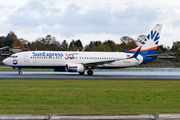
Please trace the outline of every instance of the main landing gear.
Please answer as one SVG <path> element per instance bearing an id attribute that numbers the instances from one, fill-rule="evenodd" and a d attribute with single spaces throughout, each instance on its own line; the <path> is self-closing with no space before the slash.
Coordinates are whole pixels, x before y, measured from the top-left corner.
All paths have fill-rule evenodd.
<path id="1" fill-rule="evenodd" d="M 20 71 L 17 72 L 21 75 L 22 73 L 21 69 Z"/>
<path id="2" fill-rule="evenodd" d="M 93 72 L 90 68 L 87 72 L 88 75 L 93 75 Z"/>
<path id="3" fill-rule="evenodd" d="M 93 72 L 90 68 L 87 72 L 88 75 L 93 75 Z M 79 72 L 79 75 L 84 75 L 85 72 L 83 71 L 84 72 Z"/>

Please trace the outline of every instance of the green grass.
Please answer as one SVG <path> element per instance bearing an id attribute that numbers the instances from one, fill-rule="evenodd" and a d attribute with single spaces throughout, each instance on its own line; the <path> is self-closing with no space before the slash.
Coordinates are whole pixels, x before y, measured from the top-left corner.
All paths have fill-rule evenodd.
<path id="1" fill-rule="evenodd" d="M 180 113 L 180 81 L 174 81 L 144 80 L 81 80 L 7 80 L 0 79 L 0 114 L 22 114 L 26 113 L 39 114 L 49 113 L 68 114 L 105 114 L 140 113 Z"/>

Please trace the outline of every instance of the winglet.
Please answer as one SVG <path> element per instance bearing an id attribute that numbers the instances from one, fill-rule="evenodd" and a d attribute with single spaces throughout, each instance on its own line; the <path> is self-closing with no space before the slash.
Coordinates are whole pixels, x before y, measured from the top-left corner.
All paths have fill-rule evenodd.
<path id="1" fill-rule="evenodd" d="M 86 51 L 85 50 L 85 48 L 83 48 L 82 52 Z"/>
<path id="2" fill-rule="evenodd" d="M 130 58 L 136 58 L 138 55 L 142 47 L 143 46 L 140 46 L 133 56 Z"/>

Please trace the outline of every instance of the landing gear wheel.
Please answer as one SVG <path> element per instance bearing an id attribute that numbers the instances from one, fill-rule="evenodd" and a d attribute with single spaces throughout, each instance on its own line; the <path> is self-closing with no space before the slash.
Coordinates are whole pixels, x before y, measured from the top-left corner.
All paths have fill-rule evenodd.
<path id="1" fill-rule="evenodd" d="M 84 75 L 84 70 L 83 72 L 79 72 L 79 75 Z"/>
<path id="2" fill-rule="evenodd" d="M 21 76 L 22 72 L 22 71 L 18 71 L 18 72 Z"/>
<path id="3" fill-rule="evenodd" d="M 65 66 L 65 71 L 68 72 L 69 70 L 68 69 L 68 65 Z"/>
<path id="4" fill-rule="evenodd" d="M 88 70 L 87 73 L 89 75 L 93 75 L 93 71 L 92 70 Z"/>

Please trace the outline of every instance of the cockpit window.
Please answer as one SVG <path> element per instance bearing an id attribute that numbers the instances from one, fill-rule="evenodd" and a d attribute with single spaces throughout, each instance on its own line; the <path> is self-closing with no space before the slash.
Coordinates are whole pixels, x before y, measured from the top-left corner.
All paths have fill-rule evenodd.
<path id="1" fill-rule="evenodd" d="M 19 56 L 10 56 L 10 58 L 17 58 Z"/>

